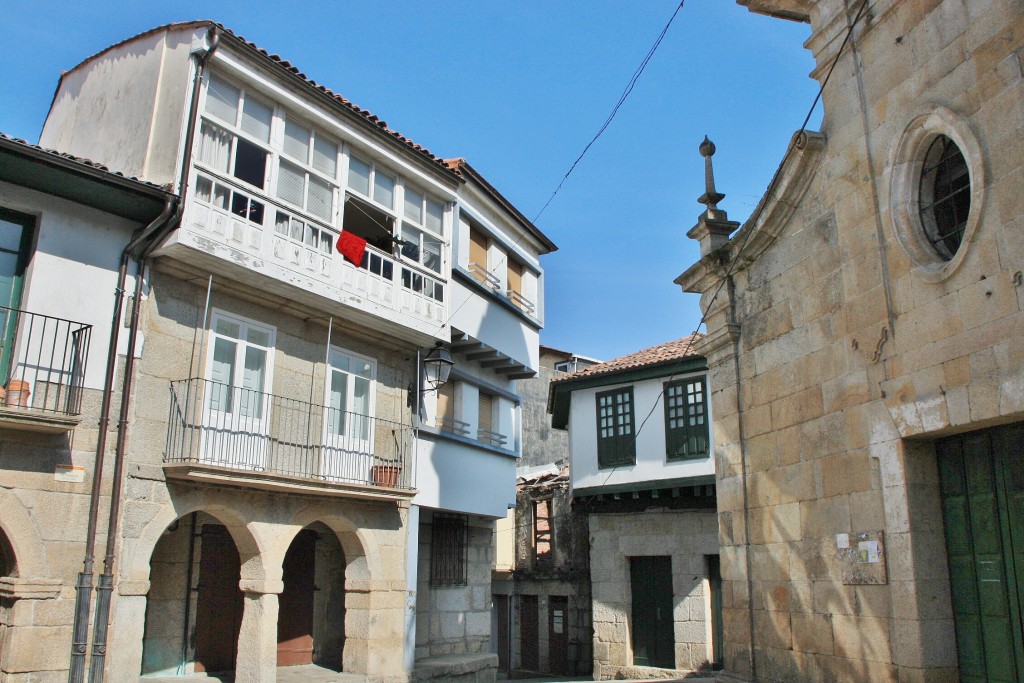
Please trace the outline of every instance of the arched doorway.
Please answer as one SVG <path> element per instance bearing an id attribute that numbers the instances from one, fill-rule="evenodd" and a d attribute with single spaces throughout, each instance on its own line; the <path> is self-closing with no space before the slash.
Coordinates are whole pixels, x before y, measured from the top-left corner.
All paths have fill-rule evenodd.
<path id="1" fill-rule="evenodd" d="M 156 544 L 150 563 L 150 588 L 146 609 L 142 669 L 142 675 L 183 675 L 198 672 L 222 672 L 234 670 L 243 606 L 243 595 L 239 588 L 240 558 L 236 545 L 229 531 L 218 519 L 206 513 L 196 512 L 179 519 L 169 526 Z"/>
<path id="2" fill-rule="evenodd" d="M 341 671 L 344 645 L 344 585 L 345 557 L 339 541 L 334 532 L 320 522 L 302 529 L 294 538 L 285 556 L 282 567 L 284 587 L 279 599 L 277 663 L 279 667 L 307 664 L 314 664 L 336 671 Z"/>

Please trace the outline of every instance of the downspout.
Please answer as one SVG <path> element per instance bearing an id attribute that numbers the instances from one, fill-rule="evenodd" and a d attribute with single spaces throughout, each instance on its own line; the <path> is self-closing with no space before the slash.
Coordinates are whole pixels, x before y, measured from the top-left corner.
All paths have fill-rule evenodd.
<path id="1" fill-rule="evenodd" d="M 93 581 L 94 551 L 99 513 L 99 507 L 113 384 L 116 371 L 117 355 L 125 281 L 132 246 L 157 231 L 171 219 L 177 203 L 174 198 L 168 197 L 160 215 L 144 228 L 136 231 L 121 254 L 115 296 L 98 428 L 98 434 L 86 537 L 86 546 L 83 564 L 76 587 L 76 600 L 69 674 L 69 683 L 81 683 L 84 679 L 86 654 L 88 642 L 88 621 Z"/>
<path id="2" fill-rule="evenodd" d="M 155 229 L 133 239 L 125 249 L 126 255 L 138 250 L 137 260 L 138 264 L 126 360 L 123 379 L 107 537 L 104 570 L 98 581 L 93 648 L 89 679 L 90 683 L 102 683 L 104 674 L 110 602 L 113 586 L 113 569 L 116 558 L 117 534 L 120 515 L 127 442 L 126 436 L 129 419 L 130 399 L 134 377 L 135 351 L 138 336 L 143 282 L 151 254 L 180 223 L 184 206 L 183 201 L 169 199 L 165 213 L 174 205 L 173 216 Z M 198 111 L 200 85 L 206 64 L 220 43 L 220 29 L 215 26 L 210 29 L 210 45 L 204 54 L 198 55 L 192 90 L 178 191 L 183 200 L 187 182 Z"/>

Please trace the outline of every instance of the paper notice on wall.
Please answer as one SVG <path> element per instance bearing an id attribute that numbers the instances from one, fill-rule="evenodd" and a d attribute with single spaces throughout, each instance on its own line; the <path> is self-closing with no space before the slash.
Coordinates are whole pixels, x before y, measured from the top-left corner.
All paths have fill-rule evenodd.
<path id="1" fill-rule="evenodd" d="M 858 542 L 858 563 L 878 563 L 880 560 L 879 545 L 877 541 L 871 540 Z"/>
<path id="2" fill-rule="evenodd" d="M 55 481 L 73 483 L 79 483 L 84 482 L 85 476 L 85 467 L 72 465 L 56 464 L 54 476 Z"/>

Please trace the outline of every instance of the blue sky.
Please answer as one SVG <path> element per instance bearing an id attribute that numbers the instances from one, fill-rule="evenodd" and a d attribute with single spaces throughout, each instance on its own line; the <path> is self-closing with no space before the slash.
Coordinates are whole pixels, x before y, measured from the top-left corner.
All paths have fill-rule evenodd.
<path id="1" fill-rule="evenodd" d="M 463 156 L 528 217 L 535 218 L 567 170 L 606 119 L 618 97 L 676 7 L 675 0 L 465 1 L 272 3 L 255 0 L 148 2 L 83 2 L 7 0 L 5 38 L 0 45 L 0 131 L 36 142 L 60 73 L 115 42 L 166 22 L 215 19 L 387 121 L 390 126 L 443 157 Z M 703 162 L 696 149 L 706 133 L 716 144 L 716 182 L 731 220 L 744 220 L 756 205 L 816 94 L 811 54 L 801 46 L 810 33 L 808 26 L 756 15 L 728 0 L 688 0 L 618 116 L 577 167 L 537 224 L 560 248 L 542 261 L 546 271 L 546 324 L 541 343 L 606 360 L 692 333 L 701 319 L 697 295 L 684 294 L 672 281 L 699 257 L 696 244 L 684 236 L 704 208 L 695 202 L 703 191 Z"/>

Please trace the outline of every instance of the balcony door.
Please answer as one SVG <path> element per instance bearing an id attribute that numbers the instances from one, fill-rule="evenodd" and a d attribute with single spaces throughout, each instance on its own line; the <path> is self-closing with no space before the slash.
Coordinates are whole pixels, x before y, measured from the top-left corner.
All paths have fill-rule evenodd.
<path id="1" fill-rule="evenodd" d="M 254 470 L 265 470 L 267 465 L 268 433 L 272 360 L 275 337 L 274 328 L 214 310 L 210 327 L 210 351 L 207 362 L 203 427 L 202 460 L 209 463 Z"/>
<path id="2" fill-rule="evenodd" d="M 17 321 L 17 317 L 14 311 L 20 307 L 21 294 L 24 276 L 31 250 L 34 219 L 30 216 L 0 208 L 0 385 L 5 385 L 10 375 Z"/>
<path id="3" fill-rule="evenodd" d="M 321 475 L 331 479 L 365 481 L 369 478 L 373 459 L 373 422 L 376 363 L 373 359 L 332 346 L 329 353 L 326 391 L 324 453 L 321 462 Z"/>

